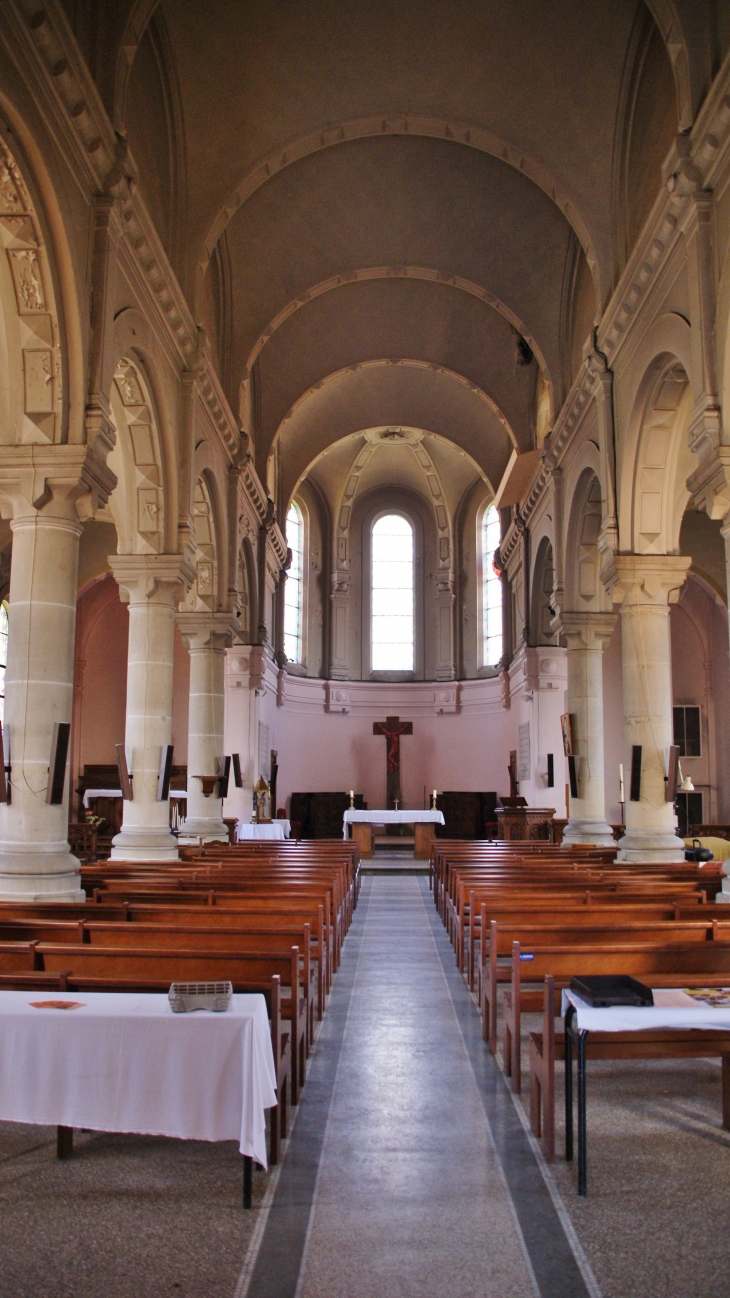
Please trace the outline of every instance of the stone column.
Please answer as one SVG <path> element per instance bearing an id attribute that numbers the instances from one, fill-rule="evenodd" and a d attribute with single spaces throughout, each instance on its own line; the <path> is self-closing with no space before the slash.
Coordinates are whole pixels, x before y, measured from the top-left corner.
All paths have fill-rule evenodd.
<path id="1" fill-rule="evenodd" d="M 176 619 L 190 655 L 190 678 L 187 798 L 186 821 L 180 832 L 179 841 L 188 838 L 228 842 L 227 829 L 222 820 L 222 800 L 217 787 L 206 797 L 201 776 L 219 776 L 223 768 L 224 691 L 225 650 L 230 645 L 232 634 L 230 614 L 208 614 L 193 611 L 179 613 Z M 229 781 L 233 783 L 233 770 Z"/>
<path id="2" fill-rule="evenodd" d="M 563 836 L 564 843 L 594 843 L 600 845 L 612 845 L 614 841 L 611 829 L 605 817 L 603 696 L 602 662 L 604 649 L 610 638 L 618 618 L 612 613 L 566 612 L 560 615 L 559 629 L 567 644 L 567 709 L 574 719 L 573 741 L 577 759 L 577 775 L 580 797 L 570 799 L 570 817 Z"/>
<path id="3" fill-rule="evenodd" d="M 113 841 L 112 859 L 138 861 L 173 861 L 178 859 L 177 843 L 169 828 L 169 800 L 157 801 L 157 788 L 162 746 L 171 742 L 174 626 L 175 605 L 194 576 L 194 570 L 182 555 L 112 555 L 109 561 L 123 601 L 129 603 L 129 632 L 125 746 L 133 787 L 133 801 L 125 801 L 122 829 Z"/>
<path id="4" fill-rule="evenodd" d="M 625 739 L 624 754 L 626 832 L 620 843 L 619 862 L 683 862 L 685 845 L 677 835 L 674 805 L 665 798 L 668 749 L 673 742 L 671 653 L 669 607 L 677 600 L 691 561 L 686 557 L 671 555 L 620 555 L 615 558 L 614 600 L 621 605 Z M 637 803 L 629 799 L 632 746 L 642 746 L 641 798 Z"/>
<path id="5" fill-rule="evenodd" d="M 75 902 L 86 900 L 79 881 L 79 862 L 70 852 L 68 837 L 70 783 L 67 765 L 62 804 L 49 805 L 46 795 L 54 724 L 72 722 L 78 552 L 82 521 L 106 500 L 116 480 L 102 459 L 110 445 L 99 436 L 96 449 L 82 445 L 50 447 L 32 445 L 7 447 L 0 452 L 0 494 L 3 516 L 10 516 L 13 537 L 9 605 L 9 637 L 4 726 L 5 761 L 10 763 L 10 804 L 0 804 L 0 900 Z"/>

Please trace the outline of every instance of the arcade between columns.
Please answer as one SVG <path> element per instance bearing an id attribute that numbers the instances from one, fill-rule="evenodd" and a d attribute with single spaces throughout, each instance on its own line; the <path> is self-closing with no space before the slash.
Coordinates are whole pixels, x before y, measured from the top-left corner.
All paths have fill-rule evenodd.
<path id="1" fill-rule="evenodd" d="M 132 800 L 125 799 L 122 829 L 113 841 L 112 860 L 171 861 L 178 858 L 177 843 L 169 828 L 169 802 L 157 795 L 162 750 L 171 742 L 173 679 L 173 635 L 176 604 L 195 576 L 189 562 L 175 555 L 120 555 L 111 557 L 110 562 L 123 601 L 129 605 L 129 635 L 127 669 L 125 745 L 127 763 L 132 784 Z"/>

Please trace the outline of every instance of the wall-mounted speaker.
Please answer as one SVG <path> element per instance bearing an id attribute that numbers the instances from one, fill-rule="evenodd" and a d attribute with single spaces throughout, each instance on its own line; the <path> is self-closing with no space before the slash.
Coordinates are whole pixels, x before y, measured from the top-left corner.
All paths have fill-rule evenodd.
<path id="1" fill-rule="evenodd" d="M 550 788 L 554 787 L 554 755 L 551 753 L 547 753 L 547 787 Z"/>
<path id="2" fill-rule="evenodd" d="M 162 745 L 158 779 L 157 796 L 157 801 L 167 801 L 169 794 L 170 782 L 174 748 L 172 744 Z"/>
<path id="3" fill-rule="evenodd" d="M 70 734 L 70 723 L 54 722 L 46 796 L 46 803 L 53 805 L 61 805 L 63 801 L 63 794 L 65 779 L 66 763 Z"/>
<path id="4" fill-rule="evenodd" d="M 676 797 L 678 777 L 679 747 L 675 745 L 669 746 L 667 776 L 665 788 L 665 800 L 673 803 Z"/>
<path id="5" fill-rule="evenodd" d="M 243 786 L 240 761 L 240 755 L 237 753 L 233 753 L 232 758 L 234 778 L 234 786 L 241 789 Z"/>
<path id="6" fill-rule="evenodd" d="M 122 791 L 123 800 L 129 801 L 133 801 L 132 779 L 129 773 L 128 768 L 124 743 L 115 745 L 119 784 Z"/>
<path id="7" fill-rule="evenodd" d="M 9 802 L 9 782 L 6 778 L 6 768 L 5 763 L 4 742 L 3 727 L 0 723 L 0 802 Z"/>
<path id="8" fill-rule="evenodd" d="M 568 757 L 568 762 L 570 793 L 571 799 L 578 799 L 579 795 L 576 762 L 576 756 L 571 753 Z"/>
<path id="9" fill-rule="evenodd" d="M 634 745 L 632 748 L 631 767 L 630 782 L 630 801 L 637 802 L 641 800 L 641 781 L 642 749 L 642 745 Z"/>
<path id="10" fill-rule="evenodd" d="M 225 799 L 228 795 L 228 788 L 230 775 L 231 761 L 231 756 L 224 756 L 223 770 L 219 778 L 219 794 L 220 798 Z"/>

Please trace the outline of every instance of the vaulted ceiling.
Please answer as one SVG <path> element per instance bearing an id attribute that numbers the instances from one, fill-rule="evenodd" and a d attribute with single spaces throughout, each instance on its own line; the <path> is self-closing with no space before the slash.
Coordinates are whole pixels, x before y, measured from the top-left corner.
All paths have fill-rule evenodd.
<path id="1" fill-rule="evenodd" d="M 455 443 L 495 488 L 512 449 L 535 445 L 538 391 L 554 417 L 575 375 L 585 342 L 661 185 L 661 163 L 677 130 L 688 126 L 730 37 L 728 0 L 450 0 L 359 0 L 267 1 L 138 0 L 99 6 L 96 60 L 100 85 L 116 124 L 127 133 L 143 193 L 185 292 L 204 327 L 227 394 L 252 439 L 262 477 L 273 453 L 279 463 L 279 507 L 323 448 L 370 427 L 390 424 L 417 427 Z"/>

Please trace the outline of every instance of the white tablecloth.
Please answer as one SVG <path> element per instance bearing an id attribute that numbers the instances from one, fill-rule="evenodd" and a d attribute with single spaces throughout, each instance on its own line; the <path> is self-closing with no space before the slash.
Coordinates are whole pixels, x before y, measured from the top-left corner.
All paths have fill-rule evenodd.
<path id="1" fill-rule="evenodd" d="M 276 1105 L 276 1079 L 266 1003 L 262 995 L 235 995 L 227 1013 L 172 1014 L 166 994 L 66 993 L 0 991 L 0 1120 L 212 1141 L 237 1139 L 241 1151 L 266 1166 L 265 1109 Z M 69 1010 L 31 1008 L 31 1002 L 53 999 L 80 1001 L 83 1007 Z"/>
<path id="2" fill-rule="evenodd" d="M 116 797 L 122 798 L 123 794 L 121 789 L 100 789 L 92 788 L 86 790 L 83 796 L 83 806 L 88 809 L 91 800 L 101 797 L 107 798 Z M 183 791 L 171 790 L 169 794 L 170 799 L 187 799 L 187 792 Z"/>
<path id="3" fill-rule="evenodd" d="M 274 820 L 269 824 L 257 824 L 238 822 L 236 834 L 237 841 L 254 840 L 275 840 L 280 841 L 289 837 L 290 829 L 290 822 L 284 819 Z"/>
<path id="4" fill-rule="evenodd" d="M 633 1031 L 665 1028 L 730 1030 L 730 1008 L 720 1009 L 713 1008 L 689 996 L 680 989 L 654 989 L 654 1007 L 622 1007 L 594 1008 L 588 1005 L 570 990 L 562 990 L 561 1014 L 565 1014 L 569 1004 L 573 1004 L 577 1011 L 576 1018 L 578 1030 L 609 1032 Z"/>
<path id="5" fill-rule="evenodd" d="M 396 823 L 401 824 L 429 823 L 444 824 L 444 817 L 442 812 L 438 810 L 369 810 L 347 809 L 343 817 L 343 837 L 347 838 L 347 828 L 350 823 L 369 823 L 379 825 Z"/>

